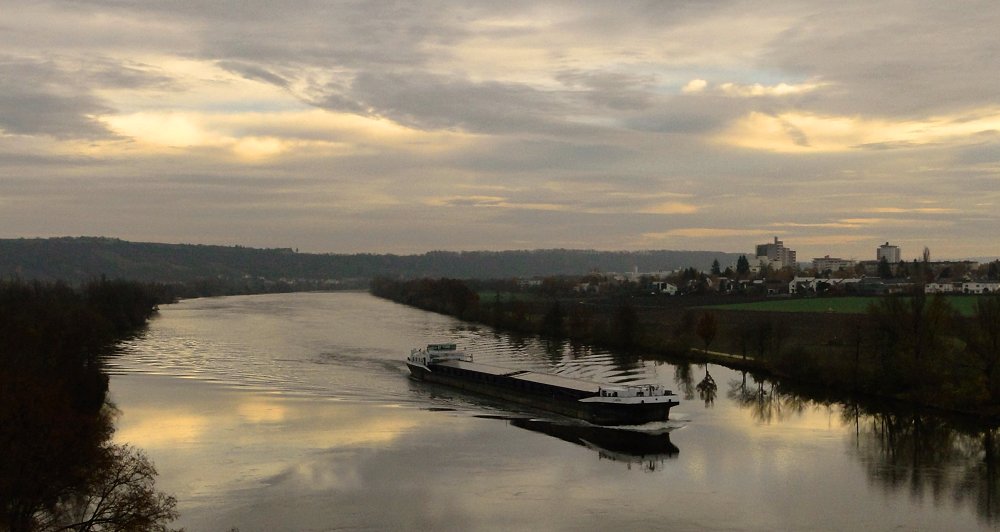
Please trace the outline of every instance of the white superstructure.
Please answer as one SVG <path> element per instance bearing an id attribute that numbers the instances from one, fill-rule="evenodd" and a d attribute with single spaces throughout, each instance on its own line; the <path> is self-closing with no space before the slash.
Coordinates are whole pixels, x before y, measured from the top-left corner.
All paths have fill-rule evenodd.
<path id="1" fill-rule="evenodd" d="M 629 384 L 627 385 L 601 385 L 597 396 L 580 399 L 581 402 L 591 402 L 625 404 L 665 403 L 678 400 L 672 392 L 657 384 Z"/>
<path id="2" fill-rule="evenodd" d="M 471 354 L 466 353 L 457 349 L 457 345 L 453 343 L 442 343 L 440 344 L 429 344 L 424 348 L 416 348 L 412 349 L 407 359 L 407 362 L 420 365 L 426 367 L 430 364 L 448 361 L 457 361 L 472 362 L 473 358 Z"/>

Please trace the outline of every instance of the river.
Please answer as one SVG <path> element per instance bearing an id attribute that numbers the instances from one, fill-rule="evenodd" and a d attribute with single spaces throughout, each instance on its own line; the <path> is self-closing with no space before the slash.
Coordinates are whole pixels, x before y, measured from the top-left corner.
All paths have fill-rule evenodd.
<path id="1" fill-rule="evenodd" d="M 899 412 L 861 413 L 854 407 L 816 402 L 780 392 L 778 386 L 720 366 L 674 365 L 599 350 L 515 337 L 354 292 L 284 294 L 196 299 L 165 306 L 142 334 L 123 344 L 109 360 L 112 399 L 119 410 L 115 440 L 144 449 L 158 468 L 157 488 L 177 496 L 181 518 L 173 524 L 191 530 L 521 530 L 995 530 L 1000 522 L 995 431 L 960 430 L 936 418 Z M 682 396 L 669 421 L 631 430 L 605 429 L 411 380 L 402 359 L 411 347 L 438 341 L 456 342 L 479 360 L 519 369 L 535 369 L 602 382 L 653 382 L 667 385 Z"/>

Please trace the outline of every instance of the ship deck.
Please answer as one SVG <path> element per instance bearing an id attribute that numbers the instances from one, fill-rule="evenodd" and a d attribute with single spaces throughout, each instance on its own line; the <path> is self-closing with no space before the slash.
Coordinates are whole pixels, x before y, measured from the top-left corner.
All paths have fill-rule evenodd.
<path id="1" fill-rule="evenodd" d="M 454 360 L 439 363 L 435 365 L 482 373 L 481 374 L 499 377 L 505 377 L 548 386 L 570 390 L 584 394 L 598 394 L 600 389 L 599 384 L 562 376 L 525 370 L 512 370 L 508 368 L 479 363 Z"/>

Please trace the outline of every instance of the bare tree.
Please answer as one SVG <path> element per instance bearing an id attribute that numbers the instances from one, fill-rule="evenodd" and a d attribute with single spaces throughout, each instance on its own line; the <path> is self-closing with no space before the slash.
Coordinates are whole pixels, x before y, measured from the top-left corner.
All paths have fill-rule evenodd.
<path id="1" fill-rule="evenodd" d="M 50 514 L 38 518 L 38 529 L 55 532 L 69 530 L 80 532 L 89 531 L 165 531 L 170 530 L 165 524 L 177 518 L 176 499 L 156 490 L 154 484 L 157 473 L 154 466 L 141 450 L 127 445 L 109 445 L 106 449 L 105 463 L 95 468 L 88 485 L 64 498 Z"/>
<path id="2" fill-rule="evenodd" d="M 702 339 L 704 346 L 704 352 L 708 354 L 708 348 L 716 336 L 718 329 L 717 320 L 714 313 L 703 313 L 696 325 L 696 334 Z"/>

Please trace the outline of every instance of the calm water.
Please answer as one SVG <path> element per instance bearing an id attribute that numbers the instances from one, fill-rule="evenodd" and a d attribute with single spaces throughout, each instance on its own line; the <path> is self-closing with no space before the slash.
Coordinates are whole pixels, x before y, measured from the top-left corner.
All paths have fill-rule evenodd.
<path id="1" fill-rule="evenodd" d="M 164 307 L 144 335 L 126 344 L 112 360 L 112 397 L 121 411 L 116 439 L 145 449 L 158 466 L 158 487 L 177 496 L 182 517 L 176 524 L 191 530 L 326 530 L 359 529 L 517 530 L 605 530 L 621 527 L 645 530 L 996 530 L 998 487 L 994 433 L 960 432 L 937 420 L 898 413 L 857 416 L 855 408 L 819 404 L 779 393 L 772 385 L 718 366 L 680 366 L 616 356 L 612 353 L 517 338 L 356 293 L 270 295 L 191 300 Z M 533 412 L 409 380 L 402 358 L 410 348 L 435 341 L 455 341 L 481 360 L 516 368 L 537 369 L 604 382 L 659 382 L 688 397 L 671 411 L 671 421 L 634 430 L 599 429 L 541 412 Z"/>

